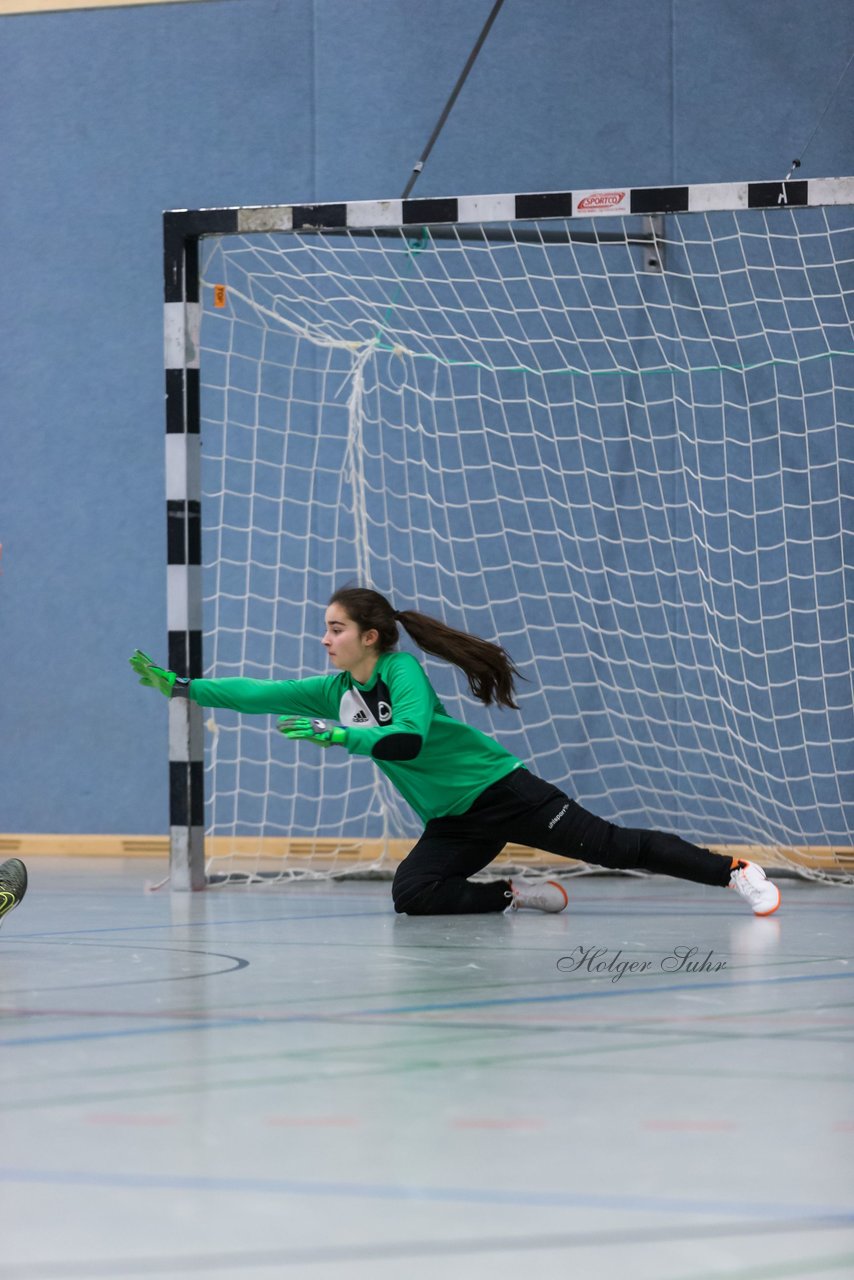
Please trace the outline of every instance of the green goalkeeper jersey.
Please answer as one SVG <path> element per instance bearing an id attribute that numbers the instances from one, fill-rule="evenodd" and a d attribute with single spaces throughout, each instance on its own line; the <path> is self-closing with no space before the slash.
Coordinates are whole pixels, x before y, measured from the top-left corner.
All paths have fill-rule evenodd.
<path id="1" fill-rule="evenodd" d="M 348 672 L 281 682 L 240 678 L 194 679 L 189 684 L 189 698 L 202 706 L 227 708 L 246 713 L 309 716 L 334 721 L 346 728 L 348 753 L 371 757 L 422 820 L 464 813 L 485 789 L 524 764 L 483 732 L 448 715 L 420 664 L 410 653 L 389 651 L 381 656 L 369 682 L 358 684 Z"/>

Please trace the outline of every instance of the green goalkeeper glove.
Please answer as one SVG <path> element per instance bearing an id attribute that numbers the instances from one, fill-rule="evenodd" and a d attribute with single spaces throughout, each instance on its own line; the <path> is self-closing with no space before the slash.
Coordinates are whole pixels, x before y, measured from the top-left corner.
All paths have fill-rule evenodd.
<path id="1" fill-rule="evenodd" d="M 331 725 L 324 720 L 301 717 L 280 717 L 277 722 L 278 731 L 290 739 L 312 741 L 325 748 L 334 745 L 346 745 L 347 734 L 344 728 Z"/>
<path id="2" fill-rule="evenodd" d="M 190 681 L 155 665 L 152 658 L 138 649 L 129 661 L 134 671 L 141 676 L 139 683 L 156 689 L 169 699 L 173 696 L 187 696 Z"/>

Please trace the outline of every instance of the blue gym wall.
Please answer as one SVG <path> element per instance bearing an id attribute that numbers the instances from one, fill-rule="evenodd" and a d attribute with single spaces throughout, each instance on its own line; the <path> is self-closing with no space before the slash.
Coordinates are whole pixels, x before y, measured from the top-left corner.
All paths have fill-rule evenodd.
<path id="1" fill-rule="evenodd" d="M 139 693 L 126 662 L 135 646 L 165 653 L 161 211 L 165 208 L 398 197 L 493 2 L 487 0 L 221 0 L 210 2 L 0 18 L 0 365 L 2 369 L 0 568 L 0 831 L 163 833 L 167 826 L 166 716 L 161 700 Z M 854 44 L 854 4 L 846 0 L 508 0 L 415 191 L 427 195 L 781 178 L 810 138 Z M 799 177 L 854 173 L 854 72 L 849 74 L 807 149 Z"/>

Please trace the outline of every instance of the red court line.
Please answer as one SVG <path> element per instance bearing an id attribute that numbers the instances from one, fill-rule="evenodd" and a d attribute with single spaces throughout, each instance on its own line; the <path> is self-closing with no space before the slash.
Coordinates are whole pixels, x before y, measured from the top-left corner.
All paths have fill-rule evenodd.
<path id="1" fill-rule="evenodd" d="M 342 1128 L 355 1127 L 361 1123 L 357 1117 L 350 1115 L 327 1115 L 303 1116 L 290 1114 L 263 1116 L 263 1122 L 270 1125 L 285 1127 L 295 1127 Z"/>
<path id="2" fill-rule="evenodd" d="M 85 1114 L 84 1118 L 87 1123 L 109 1125 L 124 1125 L 138 1127 L 164 1127 L 176 1124 L 179 1118 L 175 1115 L 161 1114 L 149 1114 L 137 1112 L 99 1112 Z"/>
<path id="3" fill-rule="evenodd" d="M 694 1132 L 699 1133 L 730 1132 L 738 1128 L 734 1122 L 727 1120 L 690 1119 L 680 1120 L 658 1119 L 643 1120 L 641 1127 L 647 1131 L 660 1132 Z"/>

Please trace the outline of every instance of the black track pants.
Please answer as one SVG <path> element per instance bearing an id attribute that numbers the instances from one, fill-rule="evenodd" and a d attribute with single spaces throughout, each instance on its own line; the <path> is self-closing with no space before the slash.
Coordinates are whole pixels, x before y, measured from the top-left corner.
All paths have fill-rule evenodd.
<path id="1" fill-rule="evenodd" d="M 470 809 L 461 815 L 429 820 L 418 842 L 399 866 L 392 885 L 395 911 L 413 915 L 454 914 L 503 911 L 509 904 L 509 882 L 470 883 L 468 878 L 488 865 L 509 842 L 615 869 L 636 869 L 724 887 L 729 883 L 731 859 L 694 846 L 676 835 L 620 827 L 592 815 L 557 788 L 521 767 L 485 790 Z"/>

